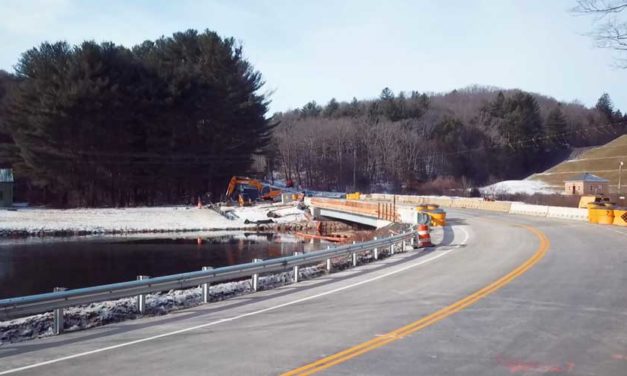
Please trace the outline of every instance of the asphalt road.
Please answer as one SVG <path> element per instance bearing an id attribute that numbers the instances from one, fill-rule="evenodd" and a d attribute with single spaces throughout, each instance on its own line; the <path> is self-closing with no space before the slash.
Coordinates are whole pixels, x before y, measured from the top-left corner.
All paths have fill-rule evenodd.
<path id="1" fill-rule="evenodd" d="M 440 236 L 442 245 L 430 252 L 400 254 L 375 263 L 290 286 L 185 310 L 169 315 L 114 324 L 90 330 L 0 347 L 0 374 L 25 375 L 208 375 L 279 374 L 295 370 L 333 375 L 505 375 L 516 374 L 627 375 L 627 229 L 581 223 L 471 211 L 449 211 L 451 225 Z"/>

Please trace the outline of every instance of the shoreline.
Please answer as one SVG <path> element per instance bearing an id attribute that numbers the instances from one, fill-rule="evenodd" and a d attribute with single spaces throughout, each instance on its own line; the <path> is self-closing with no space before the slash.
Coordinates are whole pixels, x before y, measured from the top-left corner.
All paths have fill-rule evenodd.
<path id="1" fill-rule="evenodd" d="M 290 231 L 301 231 L 311 228 L 311 224 L 307 220 L 304 212 L 291 205 L 269 205 L 249 207 L 228 207 L 228 212 L 235 215 L 229 218 L 211 209 L 180 206 L 127 208 L 113 209 L 109 208 L 57 209 L 27 208 L 15 211 L 0 211 L 0 238 L 57 237 L 100 235 L 148 234 L 230 231 L 275 231 L 279 232 Z M 268 216 L 270 212 L 280 214 L 274 217 Z"/>

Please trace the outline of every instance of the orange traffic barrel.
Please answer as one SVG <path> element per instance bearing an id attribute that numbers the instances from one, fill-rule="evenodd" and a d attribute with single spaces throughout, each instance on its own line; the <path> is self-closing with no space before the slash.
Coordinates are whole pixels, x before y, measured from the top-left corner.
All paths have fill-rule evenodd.
<path id="1" fill-rule="evenodd" d="M 419 247 L 430 247 L 434 245 L 431 242 L 428 225 L 427 225 L 422 224 L 418 225 L 418 235 Z"/>

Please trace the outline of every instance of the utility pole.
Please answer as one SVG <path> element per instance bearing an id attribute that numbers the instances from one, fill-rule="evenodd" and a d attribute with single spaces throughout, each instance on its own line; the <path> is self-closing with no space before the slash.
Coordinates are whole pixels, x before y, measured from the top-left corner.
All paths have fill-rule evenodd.
<path id="1" fill-rule="evenodd" d="M 357 160 L 356 162 L 357 152 L 356 148 L 357 149 L 356 145 L 354 145 L 353 150 L 353 191 L 355 191 L 357 190 L 356 185 L 356 168 Z"/>
<path id="2" fill-rule="evenodd" d="M 618 189 L 618 192 L 619 196 L 620 196 L 622 192 L 621 189 L 621 185 L 622 169 L 624 162 L 622 161 L 620 161 L 619 168 Z"/>

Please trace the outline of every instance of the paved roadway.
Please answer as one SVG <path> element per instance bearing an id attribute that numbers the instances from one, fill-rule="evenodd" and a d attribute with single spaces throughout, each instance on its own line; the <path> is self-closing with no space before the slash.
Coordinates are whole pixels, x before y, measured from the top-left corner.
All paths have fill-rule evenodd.
<path id="1" fill-rule="evenodd" d="M 199 307 L 164 316 L 124 322 L 90 330 L 0 347 L 0 375 L 7 373 L 18 375 L 211 375 L 278 374 L 292 370 L 333 375 L 504 375 L 516 374 L 627 375 L 627 229 L 563 221 L 471 211 L 450 211 L 451 224 L 442 235 L 442 245 L 429 253 L 406 253 L 354 269 L 289 286 Z"/>

